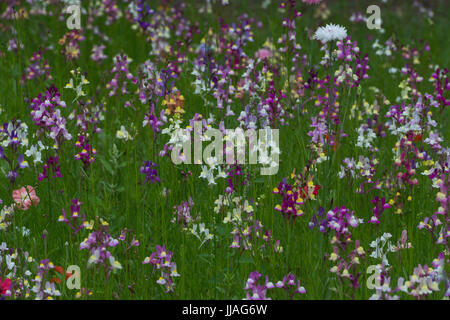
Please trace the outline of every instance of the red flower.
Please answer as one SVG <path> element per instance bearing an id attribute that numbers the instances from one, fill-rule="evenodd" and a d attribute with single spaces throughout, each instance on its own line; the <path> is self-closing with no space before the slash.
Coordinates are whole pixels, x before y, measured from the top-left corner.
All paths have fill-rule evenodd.
<path id="1" fill-rule="evenodd" d="M 306 184 L 301 192 L 302 199 L 303 198 L 309 198 L 309 192 L 308 187 Z M 318 190 L 322 187 L 319 185 L 315 185 L 313 190 L 312 195 L 317 196 L 318 194 Z"/>
<path id="2" fill-rule="evenodd" d="M 9 290 L 11 290 L 11 279 L 8 279 L 8 278 L 3 281 L 2 282 L 2 278 L 0 278 L 0 295 L 4 295 Z"/>
<path id="3" fill-rule="evenodd" d="M 421 134 L 415 134 L 413 140 L 415 142 L 421 141 L 422 137 Z"/>
<path id="4" fill-rule="evenodd" d="M 62 267 L 60 266 L 56 266 L 55 265 L 54 270 L 61 275 L 64 275 L 64 271 Z M 61 278 L 59 277 L 54 277 L 50 279 L 50 282 L 58 283 L 58 284 L 62 282 Z M 72 274 L 70 272 L 66 272 L 65 275 L 66 281 Z"/>

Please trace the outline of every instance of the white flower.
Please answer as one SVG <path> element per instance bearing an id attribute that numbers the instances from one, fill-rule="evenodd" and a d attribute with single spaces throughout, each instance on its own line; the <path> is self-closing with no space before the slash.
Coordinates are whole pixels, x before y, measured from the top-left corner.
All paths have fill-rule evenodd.
<path id="1" fill-rule="evenodd" d="M 44 146 L 41 141 L 40 142 L 39 140 L 37 145 L 32 145 L 25 153 L 26 156 L 28 157 L 32 157 L 34 158 L 33 162 L 36 163 L 42 163 L 41 154 L 42 150 L 48 149 L 48 147 Z"/>
<path id="2" fill-rule="evenodd" d="M 328 24 L 324 27 L 319 27 L 319 28 L 315 33 L 313 38 L 322 42 L 323 43 L 330 42 L 328 41 L 342 40 L 346 38 L 347 36 L 347 31 L 345 27 L 337 25 L 332 24 Z"/>
<path id="3" fill-rule="evenodd" d="M 88 264 L 94 264 L 98 263 L 100 257 L 100 253 L 99 249 L 96 249 L 94 252 L 94 254 L 92 254 L 88 261 Z"/>
<path id="4" fill-rule="evenodd" d="M 134 140 L 133 139 L 123 125 L 122 125 L 119 131 L 116 132 L 116 138 L 126 140 L 124 141 L 132 140 Z"/>
<path id="5" fill-rule="evenodd" d="M 116 259 L 112 256 L 110 256 L 109 259 L 111 266 L 113 270 L 118 269 L 122 269 L 122 266 L 119 261 L 115 260 Z"/>
<path id="6" fill-rule="evenodd" d="M 161 285 L 163 285 L 167 282 L 166 281 L 163 276 L 162 274 L 161 276 L 156 282 Z"/>

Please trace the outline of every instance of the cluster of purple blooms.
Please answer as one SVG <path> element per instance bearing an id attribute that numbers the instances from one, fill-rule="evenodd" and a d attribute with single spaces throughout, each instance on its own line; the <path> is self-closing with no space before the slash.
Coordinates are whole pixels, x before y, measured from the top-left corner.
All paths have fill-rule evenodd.
<path id="1" fill-rule="evenodd" d="M 175 291 L 174 290 L 175 285 L 174 281 L 176 277 L 181 277 L 177 270 L 176 262 L 172 261 L 173 256 L 173 252 L 167 251 L 164 244 L 162 247 L 156 244 L 156 251 L 152 252 L 150 256 L 144 259 L 143 264 L 149 264 L 153 265 L 153 271 L 157 270 L 161 270 L 161 274 L 156 283 L 157 283 L 165 287 L 166 293 Z"/>
<path id="2" fill-rule="evenodd" d="M 119 54 L 114 59 L 114 66 L 111 71 L 111 74 L 113 74 L 113 77 L 110 82 L 107 83 L 106 88 L 110 90 L 108 94 L 110 97 L 118 95 L 127 99 L 124 103 L 124 107 L 128 107 L 132 106 L 132 101 L 131 103 L 130 97 L 129 80 L 134 85 L 136 85 L 138 81 L 129 70 L 128 67 L 130 60 L 125 54 Z"/>
<path id="3" fill-rule="evenodd" d="M 178 205 L 176 205 L 172 208 L 174 209 L 173 213 L 175 216 L 172 221 L 173 223 L 176 222 L 178 223 L 183 227 L 181 228 L 186 229 L 191 221 L 192 221 L 191 211 L 194 204 L 190 196 L 188 201 L 185 201 Z"/>
<path id="4" fill-rule="evenodd" d="M 333 246 L 333 251 L 329 256 L 329 258 L 334 264 L 330 271 L 342 279 L 348 279 L 350 287 L 353 289 L 353 296 L 359 285 L 358 280 L 361 274 L 358 270 L 358 266 L 360 263 L 360 259 L 364 258 L 365 252 L 358 239 L 355 241 L 355 245 L 353 251 L 349 246 L 352 241 L 352 234 L 349 227 L 356 228 L 359 224 L 363 223 L 363 220 L 356 217 L 353 212 L 344 206 L 341 206 L 329 211 L 326 216 L 327 220 L 327 227 L 332 231 L 334 231 L 334 236 L 330 242 Z"/>
<path id="5" fill-rule="evenodd" d="M 252 249 L 256 240 L 262 238 L 263 242 L 260 247 L 261 251 L 267 247 L 273 246 L 274 252 L 281 252 L 280 240 L 276 240 L 273 244 L 273 239 L 272 234 L 270 229 L 264 229 L 263 224 L 259 220 L 255 220 L 254 225 L 243 226 L 239 226 L 235 227 L 231 233 L 233 237 L 232 243 L 229 248 L 242 249 L 242 253 L 243 251 Z M 251 216 L 250 215 L 244 219 L 248 224 L 252 223 Z"/>
<path id="6" fill-rule="evenodd" d="M 80 243 L 79 249 L 82 250 L 87 249 L 91 255 L 88 261 L 88 265 L 96 265 L 103 266 L 105 273 L 107 280 L 112 271 L 118 269 L 122 268 L 121 264 L 117 261 L 109 250 L 119 244 L 119 240 L 112 237 L 108 231 L 108 224 L 102 223 L 99 227 L 90 234 L 84 241 Z"/>
<path id="7" fill-rule="evenodd" d="M 151 126 L 152 129 L 154 133 L 158 133 L 162 130 L 160 129 L 165 122 L 167 122 L 167 120 L 164 114 L 164 109 L 161 110 L 159 117 L 155 114 L 155 107 L 154 103 L 151 103 L 151 106 L 148 112 L 145 114 L 143 123 L 143 127 L 148 126 L 146 125 Z M 153 138 L 156 139 L 156 135 L 154 135 Z"/>
<path id="8" fill-rule="evenodd" d="M 376 206 L 373 208 L 373 212 L 374 214 L 369 221 L 370 223 L 374 223 L 379 224 L 380 222 L 380 218 L 383 211 L 391 207 L 387 202 L 386 204 L 385 198 L 379 198 L 377 195 L 375 198 L 370 201 Z"/>
<path id="9" fill-rule="evenodd" d="M 38 79 L 42 81 L 52 80 L 52 77 L 50 73 L 51 69 L 48 60 L 43 60 L 42 50 L 33 53 L 32 57 L 30 59 L 31 64 L 27 67 L 25 72 L 22 76 L 22 86 L 27 81 L 34 79 Z"/>
<path id="10" fill-rule="evenodd" d="M 2 127 L 0 127 L 0 138 L 2 141 L 0 147 L 0 159 L 4 159 L 9 165 L 8 178 L 11 184 L 14 184 L 17 180 L 19 169 L 23 169 L 29 167 L 28 162 L 24 158 L 24 154 L 18 154 L 19 147 L 25 144 L 26 136 L 27 134 L 26 129 L 26 125 L 19 120 L 14 120 L 8 123 L 4 123 Z M 3 147 L 8 148 L 10 156 L 8 157 L 5 153 Z"/>
<path id="11" fill-rule="evenodd" d="M 134 247 L 138 247 L 140 244 L 139 240 L 136 239 L 134 235 L 132 230 L 128 230 L 127 228 L 124 228 L 118 238 L 118 240 L 122 241 L 122 242 L 125 246 L 125 252 L 129 251 L 130 249 Z M 127 239 L 130 239 L 128 243 Z M 127 236 L 128 234 L 128 238 Z M 132 239 L 131 237 L 132 235 Z"/>
<path id="12" fill-rule="evenodd" d="M 85 227 L 84 222 L 85 224 L 85 214 L 81 215 L 80 211 L 81 207 L 80 209 L 82 203 L 77 199 L 72 199 L 72 204 L 70 208 L 71 214 L 71 216 L 67 217 L 66 212 L 64 208 L 62 208 L 62 216 L 60 216 L 59 220 L 60 222 L 64 222 L 66 224 L 73 230 L 73 234 L 75 234 Z M 78 219 L 81 218 L 81 221 Z"/>
<path id="13" fill-rule="evenodd" d="M 58 156 L 50 156 L 46 161 L 46 162 L 43 167 L 43 172 L 38 175 L 38 180 L 41 181 L 45 179 L 56 178 L 61 178 L 62 176 L 61 172 L 60 171 L 60 166 Z M 51 174 L 49 176 L 49 174 L 50 169 L 51 170 Z"/>
<path id="14" fill-rule="evenodd" d="M 35 277 L 32 281 L 34 282 L 34 286 L 32 287 L 31 291 L 35 293 L 37 300 L 51 300 L 55 297 L 61 295 L 61 292 L 55 287 L 55 282 L 49 281 L 49 272 L 55 268 L 54 264 L 48 259 L 43 259 L 40 263 L 37 269 L 37 273 Z"/>
<path id="15" fill-rule="evenodd" d="M 31 103 L 31 116 L 35 124 L 38 128 L 37 137 L 46 132 L 50 138 L 54 140 L 55 145 L 59 147 L 64 140 L 71 140 L 72 138 L 66 127 L 66 119 L 61 113 L 61 108 L 66 108 L 66 103 L 60 99 L 60 94 L 57 88 L 53 85 L 47 89 L 45 95 L 39 94 L 38 97 L 33 99 Z"/>
<path id="16" fill-rule="evenodd" d="M 447 68 L 440 70 L 438 67 L 434 73 L 433 73 L 432 77 L 435 81 L 435 87 L 436 99 L 441 103 L 442 107 L 449 106 L 450 106 L 450 99 L 446 99 L 444 95 L 444 91 L 450 91 L 450 86 L 449 79 L 447 75 L 449 71 Z"/>
<path id="17" fill-rule="evenodd" d="M 155 13 L 155 11 L 148 6 L 149 5 L 145 3 L 145 0 L 139 0 L 136 11 L 138 12 L 138 17 L 134 20 L 139 23 L 140 27 L 144 30 L 146 30 L 150 25 L 150 23 L 146 22 L 147 16 Z"/>
<path id="18" fill-rule="evenodd" d="M 274 284 L 274 283 L 270 281 L 267 275 L 264 284 L 258 283 L 262 275 L 258 271 L 254 271 L 250 273 L 249 277 L 246 282 L 244 289 L 246 293 L 246 300 L 271 300 L 271 298 L 267 297 L 267 291 L 271 289 L 278 288 L 282 288 L 286 292 L 286 296 L 288 300 L 293 300 L 296 294 L 306 294 L 305 288 L 301 285 L 300 280 L 295 281 L 295 274 L 290 274 Z"/>
<path id="19" fill-rule="evenodd" d="M 89 167 L 89 165 L 96 161 L 94 157 L 96 153 L 96 149 L 90 144 L 88 139 L 85 135 L 80 135 L 75 145 L 78 148 L 82 150 L 74 156 L 76 160 L 81 160 L 85 168 Z"/>
<path id="20" fill-rule="evenodd" d="M 145 178 L 147 182 L 151 183 L 160 182 L 160 178 L 158 175 L 157 169 L 158 165 L 156 163 L 148 161 L 145 161 L 144 165 L 140 167 L 140 173 L 145 175 Z"/>
<path id="21" fill-rule="evenodd" d="M 283 215 L 283 217 L 293 224 L 296 218 L 302 216 L 304 213 L 300 206 L 304 204 L 304 200 L 302 199 L 300 191 L 294 190 L 292 185 L 288 183 L 285 177 L 280 183 L 278 187 L 273 190 L 273 194 L 279 194 L 283 197 L 281 205 L 279 204 L 273 208 L 277 211 L 281 212 Z"/>
<path id="22" fill-rule="evenodd" d="M 249 174 L 245 175 L 240 165 L 232 165 L 227 171 L 227 182 L 228 186 L 226 187 L 225 192 L 229 194 L 232 194 L 238 186 L 242 185 L 243 186 L 247 185 L 249 182 Z"/>
<path id="23" fill-rule="evenodd" d="M 99 64 L 108 57 L 104 54 L 104 49 L 107 47 L 103 44 L 100 45 L 94 45 L 92 51 L 91 55 L 91 59 Z"/>

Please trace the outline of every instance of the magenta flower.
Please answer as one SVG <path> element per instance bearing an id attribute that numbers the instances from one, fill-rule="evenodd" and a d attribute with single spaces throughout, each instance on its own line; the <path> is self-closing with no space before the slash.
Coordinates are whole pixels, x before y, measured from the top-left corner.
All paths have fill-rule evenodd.
<path id="1" fill-rule="evenodd" d="M 303 2 L 310 5 L 315 4 L 317 4 L 321 2 L 323 0 L 302 0 L 302 2 Z"/>
<path id="2" fill-rule="evenodd" d="M 38 175 L 38 180 L 41 181 L 44 179 L 49 179 L 50 177 L 48 174 L 48 172 L 51 167 L 52 175 L 51 173 L 51 178 L 57 178 L 55 177 L 61 178 L 62 176 L 60 172 L 60 168 L 59 161 L 57 156 L 53 157 L 49 157 L 46 164 L 44 164 L 43 168 L 43 172 Z"/>
<path id="3" fill-rule="evenodd" d="M 389 204 L 385 202 L 385 198 L 381 198 L 381 200 L 377 195 L 375 198 L 370 201 L 374 204 L 375 204 L 375 207 L 373 209 L 374 216 L 369 220 L 370 223 L 374 223 L 379 224 L 380 222 L 380 220 L 379 220 L 383 211 L 391 207 Z"/>
<path id="4" fill-rule="evenodd" d="M 11 294 L 11 288 L 12 284 L 11 279 L 7 278 L 4 281 L 0 276 L 0 296 L 10 296 Z"/>

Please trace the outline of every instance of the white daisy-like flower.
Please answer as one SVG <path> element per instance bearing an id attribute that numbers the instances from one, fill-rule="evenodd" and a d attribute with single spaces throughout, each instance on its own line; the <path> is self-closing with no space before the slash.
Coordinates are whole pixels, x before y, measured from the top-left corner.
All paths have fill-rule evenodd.
<path id="1" fill-rule="evenodd" d="M 324 43 L 331 41 L 342 40 L 346 38 L 347 36 L 347 31 L 345 27 L 338 25 L 332 24 L 328 24 L 324 27 L 319 27 L 317 31 L 315 33 L 313 38 L 320 41 Z"/>

